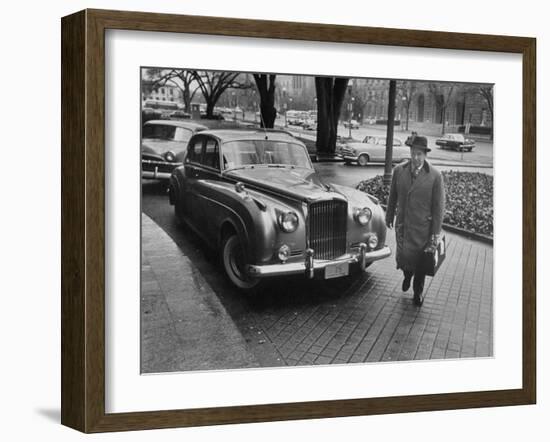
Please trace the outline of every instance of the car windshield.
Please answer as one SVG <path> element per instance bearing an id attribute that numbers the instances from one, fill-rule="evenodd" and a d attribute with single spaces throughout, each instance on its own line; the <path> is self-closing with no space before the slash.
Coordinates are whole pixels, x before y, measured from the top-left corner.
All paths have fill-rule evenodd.
<path id="1" fill-rule="evenodd" d="M 146 124 L 143 128 L 142 134 L 143 138 L 167 140 L 186 142 L 188 142 L 192 135 L 192 131 L 189 129 L 181 127 L 169 125 L 155 124 Z"/>
<path id="2" fill-rule="evenodd" d="M 252 165 L 264 165 L 291 166 L 311 169 L 311 165 L 307 150 L 302 146 L 298 144 L 281 141 L 263 140 L 243 140 L 228 142 L 222 145 L 224 169 L 229 169 Z"/>
<path id="3" fill-rule="evenodd" d="M 448 138 L 455 141 L 464 141 L 464 138 L 462 134 L 448 134 Z"/>

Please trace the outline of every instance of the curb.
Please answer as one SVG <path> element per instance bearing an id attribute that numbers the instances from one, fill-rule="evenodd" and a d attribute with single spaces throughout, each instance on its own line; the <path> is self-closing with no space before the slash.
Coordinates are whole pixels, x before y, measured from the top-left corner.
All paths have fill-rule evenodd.
<path id="1" fill-rule="evenodd" d="M 233 320 L 207 281 L 192 262 L 175 243 L 172 238 L 149 217 L 142 212 L 142 229 L 141 242 L 142 246 L 141 277 L 141 368 L 142 373 L 160 373 L 178 371 L 253 368 L 260 366 Z"/>
<path id="2" fill-rule="evenodd" d="M 442 228 L 447 231 L 475 240 L 488 244 L 493 245 L 493 237 L 486 235 L 466 230 L 446 223 L 442 223 Z M 385 210 L 387 209 L 387 205 L 380 203 L 380 206 Z"/>
<path id="3" fill-rule="evenodd" d="M 465 237 L 492 245 L 493 245 L 493 237 L 486 235 L 466 230 L 449 224 L 443 223 L 443 228 L 448 231 L 458 234 Z"/>

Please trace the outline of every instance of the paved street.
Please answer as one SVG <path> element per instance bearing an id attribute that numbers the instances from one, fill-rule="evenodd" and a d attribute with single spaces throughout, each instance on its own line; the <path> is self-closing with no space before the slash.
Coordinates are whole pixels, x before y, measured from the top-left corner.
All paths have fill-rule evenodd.
<path id="1" fill-rule="evenodd" d="M 200 361 L 201 345 L 208 345 L 210 330 L 221 331 L 214 326 L 217 320 L 227 325 L 229 336 L 218 335 L 212 339 L 236 343 L 236 355 L 232 360 L 212 357 L 212 349 L 204 348 L 211 369 L 235 367 L 235 360 L 246 366 L 279 366 L 492 356 L 492 283 L 493 251 L 492 246 L 448 233 L 448 256 L 435 279 L 427 278 L 425 303 L 420 309 L 412 305 L 412 292 L 404 294 L 401 290 L 401 274 L 395 268 L 394 257 L 375 263 L 358 279 L 315 280 L 307 281 L 300 277 L 276 280 L 257 298 L 248 298 L 231 286 L 224 276 L 215 251 L 208 251 L 195 235 L 177 225 L 162 182 L 143 182 L 142 210 L 153 221 L 143 230 L 144 240 L 154 245 L 158 236 L 171 252 L 165 253 L 162 245 L 152 259 L 144 248 L 143 270 L 153 294 L 142 297 L 142 310 L 147 309 L 149 317 L 142 325 L 142 334 L 153 335 L 149 349 L 160 349 L 160 344 L 154 332 L 162 324 L 170 329 L 170 338 L 161 350 L 160 363 L 150 366 L 151 371 L 168 371 L 206 368 Z M 356 184 L 360 174 L 362 179 L 382 171 L 378 166 L 363 168 L 320 163 L 315 165 L 322 175 L 342 184 Z M 161 272 L 170 274 L 170 292 L 166 294 L 161 287 L 154 288 Z M 190 311 L 184 305 L 191 305 L 209 321 L 196 320 L 188 323 Z M 394 250 L 394 231 L 388 235 L 388 243 Z M 198 280 L 201 290 L 191 289 Z M 184 348 L 192 342 L 195 348 Z M 188 361 L 189 352 L 194 357 Z M 181 261 L 186 265 L 173 264 Z"/>
<path id="2" fill-rule="evenodd" d="M 439 132 L 442 125 L 430 125 L 426 129 L 419 123 L 411 122 L 407 132 L 399 126 L 395 127 L 394 132 L 394 137 L 400 139 L 403 143 L 413 130 L 417 130 L 421 134 L 427 137 L 429 146 L 432 150 L 429 154 L 429 158 L 445 161 L 457 162 L 461 162 L 467 165 L 477 166 L 481 165 L 493 167 L 493 143 L 487 140 L 480 139 L 476 140 L 476 146 L 472 152 L 458 152 L 451 150 L 444 150 L 439 148 L 435 143 L 436 139 L 440 137 Z M 358 129 L 352 129 L 351 133 L 352 137 L 358 141 L 363 140 L 366 135 L 382 136 L 386 136 L 386 126 L 364 124 Z M 279 117 L 276 122 L 277 127 L 284 128 L 299 137 L 315 140 L 316 136 L 316 131 L 305 130 L 298 126 L 289 125 L 285 127 L 284 122 L 284 118 Z M 349 137 L 349 129 L 345 128 L 343 124 L 338 125 L 338 135 L 345 137 Z M 244 117 L 250 121 L 255 121 L 251 113 Z"/>

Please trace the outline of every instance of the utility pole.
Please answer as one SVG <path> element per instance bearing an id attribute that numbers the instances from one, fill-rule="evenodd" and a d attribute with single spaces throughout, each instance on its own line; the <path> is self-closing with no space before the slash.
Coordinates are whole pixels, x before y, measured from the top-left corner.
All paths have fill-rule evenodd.
<path id="1" fill-rule="evenodd" d="M 395 113 L 396 91 L 396 80 L 390 80 L 388 101 L 387 124 L 386 144 L 385 161 L 385 167 L 383 181 L 385 186 L 389 186 L 391 182 L 392 172 L 392 157 L 393 143 L 394 127 Z"/>

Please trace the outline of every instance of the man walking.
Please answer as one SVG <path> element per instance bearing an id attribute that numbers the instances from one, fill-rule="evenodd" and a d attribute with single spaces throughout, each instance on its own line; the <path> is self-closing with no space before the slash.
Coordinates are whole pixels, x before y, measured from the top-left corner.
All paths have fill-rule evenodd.
<path id="1" fill-rule="evenodd" d="M 393 172 L 386 215 L 386 224 L 389 228 L 393 227 L 395 217 L 395 227 L 397 248 L 396 253 L 397 268 L 402 270 L 404 274 L 402 288 L 404 292 L 410 288 L 411 280 L 414 276 L 413 284 L 414 300 L 415 305 L 421 306 L 424 299 L 423 289 L 426 275 L 417 269 L 424 251 L 429 248 L 435 248 L 439 241 L 442 225 L 445 201 L 445 191 L 441 173 L 426 161 L 427 154 L 430 150 L 427 143 L 427 137 L 414 135 L 407 140 L 406 144 L 410 146 L 411 160 L 396 166 Z"/>

